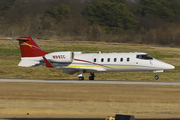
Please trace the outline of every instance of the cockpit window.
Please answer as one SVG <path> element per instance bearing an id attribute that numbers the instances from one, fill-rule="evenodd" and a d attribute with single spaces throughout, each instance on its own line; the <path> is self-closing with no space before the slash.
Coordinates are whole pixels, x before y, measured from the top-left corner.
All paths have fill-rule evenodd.
<path id="1" fill-rule="evenodd" d="M 148 60 L 152 60 L 154 58 L 147 54 L 144 55 L 137 55 L 136 58 Z"/>

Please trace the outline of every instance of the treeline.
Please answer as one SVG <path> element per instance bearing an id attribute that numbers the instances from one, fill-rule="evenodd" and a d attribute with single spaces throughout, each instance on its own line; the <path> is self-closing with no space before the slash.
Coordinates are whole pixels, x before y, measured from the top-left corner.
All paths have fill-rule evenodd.
<path id="1" fill-rule="evenodd" d="M 168 39 L 162 41 L 158 44 L 168 44 L 169 39 L 173 42 L 174 38 L 176 42 L 171 44 L 180 44 L 178 39 L 180 36 L 180 1 L 178 0 L 115 0 L 49 0 L 0 0 L 0 34 L 8 36 L 11 30 L 15 36 L 21 36 L 27 35 L 36 36 L 44 36 L 48 37 L 57 36 L 62 36 L 66 35 L 71 36 L 76 35 L 87 35 L 88 39 L 85 40 L 103 40 L 107 39 L 107 36 L 134 36 L 131 41 L 131 42 L 135 42 L 140 41 L 139 43 L 148 43 L 149 39 L 141 39 L 146 37 L 153 38 L 152 41 L 157 41 L 158 38 L 167 37 Z M 122 38 L 120 41 L 117 37 L 112 41 L 118 41 L 122 42 Z M 134 39 L 133 38 L 140 38 L 140 40 Z"/>

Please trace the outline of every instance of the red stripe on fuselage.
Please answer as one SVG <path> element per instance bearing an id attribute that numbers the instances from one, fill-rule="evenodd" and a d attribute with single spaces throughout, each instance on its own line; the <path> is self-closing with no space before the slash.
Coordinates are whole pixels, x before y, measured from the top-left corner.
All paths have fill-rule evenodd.
<path id="1" fill-rule="evenodd" d="M 110 67 L 109 67 L 99 64 L 92 62 L 84 60 L 76 59 L 73 60 L 78 61 L 89 63 L 96 65 L 97 65 L 109 68 L 114 69 Z"/>

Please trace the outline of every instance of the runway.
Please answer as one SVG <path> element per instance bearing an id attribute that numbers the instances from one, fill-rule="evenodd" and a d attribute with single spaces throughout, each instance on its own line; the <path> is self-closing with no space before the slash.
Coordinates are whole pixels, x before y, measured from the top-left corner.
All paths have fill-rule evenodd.
<path id="1" fill-rule="evenodd" d="M 64 83 L 79 84 L 124 84 L 128 85 L 129 83 L 129 85 L 133 84 L 138 85 L 180 85 L 180 82 L 171 82 L 155 81 L 105 81 L 101 80 L 103 81 L 97 80 L 92 81 L 86 80 L 82 81 L 76 80 L 57 80 L 43 79 L 45 80 L 41 79 L 0 79 L 0 82 L 30 82 L 45 83 Z"/>
<path id="2" fill-rule="evenodd" d="M 94 119 L 88 118 L 10 118 L 8 119 L 2 119 L 5 120 L 105 120 L 105 118 Z M 180 120 L 180 119 L 134 119 L 137 120 Z"/>

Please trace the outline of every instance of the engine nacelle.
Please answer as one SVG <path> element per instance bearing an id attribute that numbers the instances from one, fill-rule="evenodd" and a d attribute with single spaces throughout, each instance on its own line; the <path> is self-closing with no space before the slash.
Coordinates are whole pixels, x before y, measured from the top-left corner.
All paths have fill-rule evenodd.
<path id="1" fill-rule="evenodd" d="M 51 62 L 66 63 L 71 63 L 73 61 L 74 57 L 74 53 L 70 51 L 66 51 L 64 52 L 53 52 L 45 55 L 45 58 Z"/>

